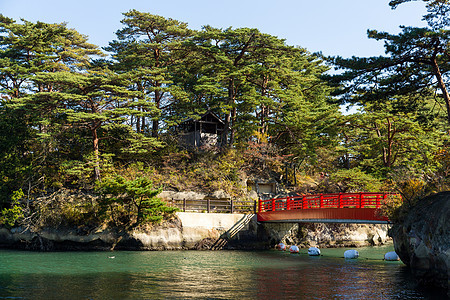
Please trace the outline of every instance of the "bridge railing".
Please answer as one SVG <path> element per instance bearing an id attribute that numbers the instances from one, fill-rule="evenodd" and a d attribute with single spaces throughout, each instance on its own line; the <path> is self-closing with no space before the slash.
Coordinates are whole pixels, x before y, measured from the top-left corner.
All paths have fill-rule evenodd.
<path id="1" fill-rule="evenodd" d="M 394 194 L 382 193 L 334 193 L 332 194 L 301 195 L 290 197 L 274 198 L 266 200 L 259 200 L 258 212 L 303 209 L 339 208 L 380 208 L 384 201 L 388 196 Z"/>

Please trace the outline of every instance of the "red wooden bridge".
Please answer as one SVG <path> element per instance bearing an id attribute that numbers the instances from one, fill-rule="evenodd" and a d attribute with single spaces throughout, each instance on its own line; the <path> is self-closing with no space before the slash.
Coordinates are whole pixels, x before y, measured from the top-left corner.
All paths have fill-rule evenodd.
<path id="1" fill-rule="evenodd" d="M 301 222 L 336 223 L 361 223 L 384 224 L 389 223 L 388 217 L 378 216 L 377 210 L 381 207 L 384 200 L 391 194 L 379 193 L 337 193 L 333 194 L 327 194 L 305 195 L 291 197 L 275 198 L 267 200 L 260 200 L 258 209 L 257 218 L 258 222 Z"/>

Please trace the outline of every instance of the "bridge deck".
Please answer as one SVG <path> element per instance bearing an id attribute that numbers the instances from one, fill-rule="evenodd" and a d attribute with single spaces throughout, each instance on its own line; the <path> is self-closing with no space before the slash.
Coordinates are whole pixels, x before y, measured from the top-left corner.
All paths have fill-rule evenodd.
<path id="1" fill-rule="evenodd" d="M 390 194 L 376 193 L 357 193 L 345 194 L 341 193 L 339 194 L 324 194 L 279 198 L 260 201 L 257 216 L 258 222 L 319 222 L 324 223 L 328 222 L 349 223 L 389 223 L 388 217 L 378 215 L 378 210 L 381 206 L 383 201 Z"/>

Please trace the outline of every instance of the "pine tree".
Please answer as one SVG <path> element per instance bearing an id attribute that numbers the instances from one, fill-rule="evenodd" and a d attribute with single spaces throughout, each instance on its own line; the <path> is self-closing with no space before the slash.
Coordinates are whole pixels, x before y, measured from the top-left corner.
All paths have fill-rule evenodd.
<path id="1" fill-rule="evenodd" d="M 387 102 L 382 104 L 365 105 L 361 112 L 347 116 L 347 122 L 344 128 L 348 136 L 353 136 L 352 142 L 346 143 L 346 147 L 350 148 L 353 154 L 353 159 L 357 165 L 367 172 L 383 178 L 406 170 L 421 175 L 434 170 L 437 166 L 434 157 L 445 141 L 445 134 L 437 128 L 437 123 L 427 123 L 421 122 L 419 114 L 399 111 L 393 114 L 392 103 Z"/>
<path id="2" fill-rule="evenodd" d="M 340 92 L 345 95 L 341 100 L 357 103 L 373 102 L 398 99 L 396 95 L 420 95 L 424 99 L 434 96 L 438 105 L 446 108 L 448 121 L 450 125 L 450 98 L 448 89 L 449 79 L 448 75 L 450 54 L 450 33 L 447 22 L 435 21 L 439 19 L 448 22 L 448 1 L 427 1 L 429 9 L 443 7 L 439 14 L 431 13 L 424 17 L 430 22 L 430 27 L 426 28 L 407 27 L 401 26 L 402 32 L 396 35 L 372 30 L 367 31 L 369 38 L 385 41 L 386 57 L 357 58 L 345 59 L 339 57 L 333 58 L 334 64 L 346 71 L 333 77 L 335 83 L 345 84 Z M 418 108 L 419 103 L 415 102 L 403 107 L 407 110 L 412 111 Z M 391 1 L 391 5 L 395 6 L 405 1 Z M 442 6 L 438 5 L 442 2 Z"/>
<path id="3" fill-rule="evenodd" d="M 45 171 L 58 169 L 49 159 L 57 147 L 55 139 L 61 128 L 56 121 L 62 116 L 56 111 L 59 106 L 57 97 L 50 98 L 40 97 L 45 101 L 33 101 L 36 94 L 54 93 L 59 92 L 51 80 L 43 81 L 37 79 L 45 74 L 51 76 L 60 72 L 73 72 L 85 69 L 89 64 L 91 55 L 102 55 L 101 51 L 94 45 L 88 43 L 86 37 L 72 29 L 68 29 L 65 24 L 49 24 L 41 22 L 34 23 L 24 20 L 20 24 L 9 18 L 0 15 L 0 30 L 2 34 L 0 38 L 0 93 L 2 97 L 1 113 L 5 120 L 16 118 L 21 122 L 14 131 L 27 133 L 23 135 L 12 136 L 9 131 L 4 133 L 1 138 L 9 147 L 10 155 L 17 155 L 15 159 L 29 164 L 27 168 L 28 175 L 23 174 L 24 170 L 19 171 L 16 176 L 29 183 L 28 192 L 38 182 L 42 184 L 46 182 Z M 26 182 L 15 182 L 19 187 Z M 18 152 L 12 149 L 20 149 Z M 16 138 L 21 136 L 22 140 Z"/>
<path id="4" fill-rule="evenodd" d="M 164 112 L 170 105 L 173 100 L 177 95 L 178 89 L 174 87 L 170 69 L 175 65 L 179 68 L 180 54 L 175 52 L 182 52 L 181 44 L 191 33 L 186 24 L 178 21 L 147 13 L 132 10 L 124 14 L 125 18 L 121 22 L 126 26 L 117 32 L 118 40 L 111 42 L 107 50 L 113 52 L 113 56 L 117 63 L 114 68 L 120 72 L 129 72 L 134 88 L 145 95 L 141 111 L 148 111 L 145 102 L 152 102 L 156 110 L 152 110 L 151 119 L 152 124 L 151 131 L 153 137 L 157 137 L 159 133 L 160 123 L 165 117 Z M 137 132 L 145 131 L 148 126 L 146 122 L 147 118 L 143 116 L 136 116 L 135 126 Z"/>

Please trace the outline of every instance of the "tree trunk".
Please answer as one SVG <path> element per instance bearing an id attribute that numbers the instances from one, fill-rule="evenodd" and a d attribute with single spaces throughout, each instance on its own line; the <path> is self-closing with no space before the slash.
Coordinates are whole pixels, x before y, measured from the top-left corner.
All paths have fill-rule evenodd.
<path id="1" fill-rule="evenodd" d="M 94 160 L 94 176 L 95 180 L 100 180 L 100 176 L 99 147 L 99 139 L 97 133 L 97 127 L 95 124 L 93 127 L 92 125 L 91 131 L 93 144 Z"/>
<path id="2" fill-rule="evenodd" d="M 137 116 L 136 119 L 136 132 L 139 133 L 144 131 L 145 129 L 145 116 L 139 117 L 141 116 Z M 143 94 L 144 96 L 144 88 L 142 83 L 141 82 L 137 82 L 137 90 Z M 142 107 L 138 107 L 138 111 L 140 111 L 144 112 L 144 108 Z M 141 124 L 141 117 L 142 119 L 142 127 Z"/>
<path id="3" fill-rule="evenodd" d="M 224 129 L 221 136 L 221 148 L 224 149 L 227 147 L 228 143 L 228 135 L 231 122 L 231 111 L 229 111 L 226 116 L 225 119 Z"/>
<path id="4" fill-rule="evenodd" d="M 445 85 L 440 69 L 438 65 L 435 56 L 432 61 L 432 65 L 435 75 L 436 78 L 438 82 L 438 85 L 441 90 L 444 99 L 446 104 L 447 111 L 447 115 L 449 126 L 450 124 L 450 97 Z"/>
<path id="5" fill-rule="evenodd" d="M 231 136 L 230 141 L 228 141 L 228 137 L 232 123 L 232 119 L 233 113 L 235 117 L 235 109 L 233 109 L 235 97 L 234 88 L 234 79 L 230 77 L 229 81 L 228 90 L 228 103 L 231 107 L 229 111 L 226 116 L 225 123 L 225 127 L 223 133 L 222 132 L 221 148 L 225 148 L 231 145 L 232 145 L 232 140 L 234 137 L 234 133 L 235 132 L 231 131 L 232 138 Z"/>
<path id="6" fill-rule="evenodd" d="M 152 137 L 158 137 L 159 121 L 157 118 L 153 120 L 152 125 Z M 159 91 L 157 89 L 155 92 L 155 105 L 158 110 L 159 110 L 160 106 L 160 98 L 161 96 Z M 157 82 L 154 86 L 159 87 L 159 85 Z"/>
<path id="7" fill-rule="evenodd" d="M 269 109 L 266 105 L 262 104 L 261 105 L 260 125 L 260 132 L 262 137 L 264 137 L 267 132 L 267 125 L 266 120 L 268 117 Z M 263 78 L 263 82 L 261 88 L 261 95 L 263 99 L 266 96 L 267 92 L 267 87 L 269 79 L 267 75 Z"/>
<path id="8" fill-rule="evenodd" d="M 234 143 L 235 135 L 235 131 L 234 126 L 235 128 L 236 117 L 237 111 L 236 107 L 233 107 L 231 111 L 231 126 L 230 139 L 229 144 L 231 147 Z"/>
<path id="9" fill-rule="evenodd" d="M 136 132 L 139 133 L 141 132 L 140 121 L 140 117 L 138 116 L 136 116 Z M 139 107 L 138 110 L 140 110 Z"/>
<path id="10" fill-rule="evenodd" d="M 387 131 L 388 144 L 387 149 L 387 153 L 385 165 L 387 168 L 391 168 L 392 164 L 392 149 L 394 138 L 395 133 L 395 129 L 392 128 L 392 123 L 390 119 L 388 118 L 387 117 L 387 122 L 388 126 Z"/>

